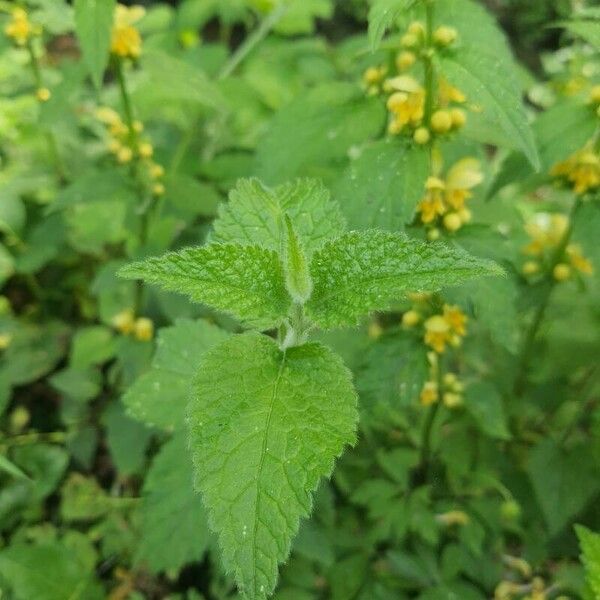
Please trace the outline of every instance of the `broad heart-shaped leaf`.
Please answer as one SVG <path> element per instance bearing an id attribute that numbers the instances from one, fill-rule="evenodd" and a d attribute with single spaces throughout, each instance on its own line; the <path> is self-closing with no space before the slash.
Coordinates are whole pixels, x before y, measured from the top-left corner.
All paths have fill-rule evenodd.
<path id="1" fill-rule="evenodd" d="M 403 234 L 371 230 L 361 232 L 350 232 L 328 243 L 314 255 L 311 264 L 311 274 L 314 286 L 313 294 L 306 306 L 308 316 L 321 328 L 331 328 L 356 325 L 360 317 L 374 311 L 388 309 L 391 302 L 412 291 L 433 291 L 443 287 L 456 285 L 479 276 L 501 274 L 502 270 L 491 261 L 475 258 L 460 248 L 439 243 L 432 244 L 414 240 Z"/>
<path id="2" fill-rule="evenodd" d="M 74 0 L 75 22 L 77 35 L 85 63 L 91 75 L 92 81 L 97 88 L 101 87 L 103 75 L 109 60 L 109 52 L 114 10 L 116 5 L 116 0 Z"/>
<path id="3" fill-rule="evenodd" d="M 409 9 L 415 2 L 415 0 L 374 0 L 371 6 L 368 17 L 368 34 L 371 50 L 376 50 L 379 46 L 386 32 L 403 12 Z"/>
<path id="4" fill-rule="evenodd" d="M 213 223 L 214 230 L 210 237 L 212 241 L 245 244 L 259 244 L 276 251 L 280 251 L 281 239 L 280 220 L 284 213 L 288 214 L 292 221 L 296 232 L 302 241 L 305 251 L 310 254 L 327 240 L 340 234 L 345 230 L 345 220 L 337 203 L 332 201 L 328 190 L 317 180 L 301 179 L 272 188 L 266 186 L 256 179 L 241 179 L 230 193 L 229 202 L 221 207 L 218 219 Z"/>
<path id="5" fill-rule="evenodd" d="M 227 339 L 229 333 L 203 320 L 195 321 L 180 318 L 173 326 L 161 329 L 158 334 L 157 349 L 150 370 L 137 379 L 124 395 L 123 401 L 132 417 L 148 425 L 170 430 L 182 428 L 184 422 L 185 407 L 188 401 L 191 381 L 196 373 L 199 359 L 209 349 Z"/>
<path id="6" fill-rule="evenodd" d="M 587 573 L 587 582 L 593 593 L 595 598 L 600 598 L 600 534 L 595 533 L 583 526 L 577 525 L 575 528 L 579 540 L 582 553 L 581 558 Z"/>
<path id="7" fill-rule="evenodd" d="M 341 205 L 352 229 L 378 228 L 397 231 L 412 221 L 417 203 L 423 196 L 426 180 L 429 173 L 429 160 L 427 152 L 421 147 L 408 143 L 400 143 L 396 140 L 382 140 L 373 143 L 362 150 L 359 156 L 352 161 L 334 188 L 334 197 Z"/>
<path id="8" fill-rule="evenodd" d="M 207 546 L 210 536 L 205 512 L 199 495 L 193 489 L 192 464 L 187 447 L 186 436 L 179 432 L 164 445 L 154 459 L 144 483 L 143 491 L 139 513 L 141 519 L 140 528 L 140 540 L 136 549 L 135 562 L 146 564 L 153 573 L 172 569 L 178 570 L 186 564 L 200 560 Z"/>
<path id="9" fill-rule="evenodd" d="M 198 375 L 194 383 L 188 417 L 197 487 L 202 493 L 211 526 L 218 534 L 226 568 L 233 574 L 244 597 L 253 600 L 265 599 L 276 586 L 278 564 L 288 557 L 291 540 L 298 530 L 300 518 L 308 516 L 311 509 L 311 496 L 321 477 L 330 476 L 335 460 L 346 445 L 354 443 L 357 418 L 356 397 L 350 374 L 339 357 L 318 343 L 294 347 L 282 352 L 271 338 L 253 332 L 233 337 L 207 353 L 201 362 Z"/>
<path id="10" fill-rule="evenodd" d="M 469 100 L 481 109 L 481 117 L 488 123 L 496 127 L 510 140 L 514 140 L 515 147 L 523 152 L 536 171 L 540 168 L 540 161 L 533 134 L 523 107 L 519 87 L 510 68 L 495 56 L 479 48 L 462 47 L 441 57 L 441 71 L 449 82 L 463 91 Z"/>
<path id="11" fill-rule="evenodd" d="M 192 247 L 127 265 L 118 272 L 120 276 L 132 279 L 142 279 L 146 282 L 156 284 L 166 290 L 186 294 L 193 300 L 229 314 L 250 326 L 260 329 L 267 329 L 278 325 L 288 312 L 290 299 L 286 291 L 283 270 L 278 254 L 263 247 L 216 243 L 201 247 Z"/>

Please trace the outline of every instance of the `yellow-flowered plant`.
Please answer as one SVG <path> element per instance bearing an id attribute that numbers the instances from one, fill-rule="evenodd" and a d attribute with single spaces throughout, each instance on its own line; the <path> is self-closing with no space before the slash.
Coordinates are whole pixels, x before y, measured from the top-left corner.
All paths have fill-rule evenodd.
<path id="1" fill-rule="evenodd" d="M 443 227 L 447 232 L 456 232 L 471 220 L 472 214 L 467 206 L 467 202 L 472 196 L 472 190 L 480 184 L 484 178 L 479 161 L 473 158 L 464 158 L 451 167 L 444 178 L 430 176 L 426 183 L 426 192 L 417 209 L 421 223 L 427 227 L 429 239 L 437 239 L 439 235 L 439 226 Z"/>
<path id="2" fill-rule="evenodd" d="M 18 46 L 24 46 L 28 44 L 33 37 L 41 34 L 41 28 L 30 21 L 28 13 L 23 8 L 14 8 L 11 13 L 11 18 L 4 30 L 6 35 Z"/>
<path id="3" fill-rule="evenodd" d="M 113 155 L 119 164 L 128 164 L 136 157 L 142 166 L 146 177 L 149 181 L 152 193 L 157 196 L 164 194 L 165 189 L 161 181 L 165 173 L 164 167 L 152 160 L 154 153 L 154 147 L 150 142 L 139 138 L 144 129 L 143 123 L 139 121 L 133 121 L 132 131 L 121 117 L 118 112 L 109 107 L 98 107 L 95 112 L 95 116 L 105 127 L 108 135 L 107 144 L 108 151 Z"/>
<path id="4" fill-rule="evenodd" d="M 116 7 L 111 40 L 111 51 L 113 55 L 122 58 L 137 59 L 141 55 L 142 49 L 142 39 L 139 31 L 135 25 L 145 16 L 145 9 L 140 6 L 127 7 L 118 3 Z"/>
<path id="5" fill-rule="evenodd" d="M 525 229 L 531 241 L 522 250 L 524 254 L 530 258 L 523 264 L 522 271 L 525 276 L 545 276 L 551 268 L 551 276 L 557 281 L 561 282 L 570 279 L 575 272 L 584 275 L 592 275 L 594 271 L 592 262 L 584 256 L 581 246 L 575 243 L 568 243 L 559 257 L 555 256 L 557 249 L 563 244 L 563 240 L 569 229 L 569 220 L 565 215 L 559 214 L 537 213 L 534 218 L 525 225 Z"/>
<path id="6" fill-rule="evenodd" d="M 387 78 L 388 70 L 387 66 L 371 67 L 364 72 L 363 82 L 369 95 L 388 94 L 387 105 L 389 113 L 388 133 L 394 136 L 404 134 L 411 135 L 418 144 L 423 145 L 430 142 L 432 134 L 443 135 L 459 129 L 466 124 L 466 112 L 459 107 L 467 101 L 465 95 L 443 78 L 438 79 L 436 98 L 432 105 L 431 114 L 426 115 L 426 87 L 410 72 L 428 50 L 424 24 L 417 21 L 411 23 L 401 39 L 402 48 L 396 56 L 395 63 L 396 73 Z M 458 33 L 453 27 L 441 26 L 433 32 L 433 45 L 439 48 L 450 46 L 458 39 Z"/>
<path id="7" fill-rule="evenodd" d="M 576 194 L 583 195 L 600 189 L 600 154 L 591 144 L 577 152 L 567 159 L 555 165 L 551 171 L 551 175 L 564 182 L 571 187 Z"/>

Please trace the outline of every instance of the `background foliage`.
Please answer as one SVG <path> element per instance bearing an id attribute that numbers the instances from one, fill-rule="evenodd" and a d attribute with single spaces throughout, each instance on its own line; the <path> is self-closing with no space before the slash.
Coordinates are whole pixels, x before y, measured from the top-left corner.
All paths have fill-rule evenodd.
<path id="1" fill-rule="evenodd" d="M 242 381 L 259 397 L 267 380 L 244 374 L 241 361 L 271 361 L 276 346 L 264 336 L 242 334 L 242 324 L 267 330 L 288 310 L 283 273 L 263 278 L 265 270 L 279 268 L 278 214 L 286 212 L 309 256 L 340 262 L 347 271 L 315 270 L 318 284 L 333 298 L 360 259 L 392 244 L 400 231 L 424 245 L 441 237 L 458 253 L 458 247 L 500 264 L 506 275 L 401 298 L 402 284 L 394 288 L 391 308 L 361 320 L 358 327 L 311 332 L 321 344 L 296 349 L 298 361 L 313 368 L 303 381 L 314 405 L 328 408 L 328 391 L 317 376 L 327 374 L 337 397 L 353 398 L 349 372 L 325 345 L 341 355 L 352 373 L 360 414 L 358 440 L 336 463 L 332 479 L 322 480 L 312 501 L 312 517 L 303 520 L 281 569 L 276 600 L 600 598 L 600 163 L 597 113 L 600 104 L 600 11 L 582 1 L 436 0 L 436 25 L 454 28 L 458 37 L 440 49 L 434 67 L 455 86 L 443 108 L 455 111 L 452 124 L 419 141 L 419 118 L 395 131 L 392 92 L 416 93 L 399 58 L 414 20 L 425 21 L 419 1 L 298 0 L 288 5 L 276 0 L 145 2 L 145 11 L 118 9 L 112 0 L 0 2 L 0 588 L 2 597 L 15 600 L 136 599 L 206 600 L 240 597 L 231 573 L 241 561 L 220 550 L 212 525 L 237 516 L 217 507 L 226 487 L 242 486 L 246 472 L 211 495 L 193 491 L 194 463 L 219 465 L 224 454 L 198 436 L 191 456 L 185 422 L 190 384 L 201 358 L 206 369 L 193 385 L 202 398 L 211 398 L 211 426 L 218 428 L 233 413 Z M 218 268 L 200 273 L 204 285 L 183 289 L 180 281 L 163 290 L 117 277 L 131 261 L 207 242 L 195 255 L 174 254 L 174 264 L 208 257 Z M 352 289 L 321 313 L 316 299 L 308 310 L 322 327 L 350 325 L 368 309 L 390 307 L 377 288 Z M 314 452 L 300 458 L 315 471 L 331 469 L 321 450 L 334 456 L 351 437 L 317 436 L 306 426 Z M 236 286 L 277 292 L 271 304 L 252 302 Z M 310 497 L 284 499 L 300 515 L 310 512 Z M 435 201 L 460 203 L 427 219 L 427 207 Z M 582 147 L 590 151 L 580 172 L 572 158 Z M 307 425 L 290 412 L 275 416 L 300 428 Z M 286 557 L 287 548 L 274 549 L 268 569 Z M 293 382 L 281 393 L 291 405 L 298 394 Z M 428 73 L 417 65 L 410 73 L 420 82 Z M 239 266 L 255 257 L 256 272 Z M 221 292 L 225 279 L 232 284 L 230 296 Z M 231 548 L 245 548 L 242 540 L 230 539 Z M 192 405 L 193 414 L 206 415 L 203 406 Z M 384 79 L 401 78 L 386 91 Z M 212 256 L 227 243 L 227 256 Z"/>

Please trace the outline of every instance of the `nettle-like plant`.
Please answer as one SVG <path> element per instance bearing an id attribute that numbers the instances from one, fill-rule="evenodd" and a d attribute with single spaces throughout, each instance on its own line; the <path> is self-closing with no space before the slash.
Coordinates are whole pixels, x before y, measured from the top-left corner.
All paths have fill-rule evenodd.
<path id="1" fill-rule="evenodd" d="M 320 183 L 303 179 L 271 190 L 256 180 L 242 180 L 217 218 L 209 243 L 127 265 L 119 272 L 123 277 L 140 279 L 188 297 L 237 318 L 249 331 L 223 339 L 199 358 L 192 382 L 187 419 L 196 486 L 202 494 L 212 528 L 217 532 L 226 568 L 233 573 L 240 589 L 247 598 L 266 598 L 275 588 L 279 563 L 286 559 L 301 518 L 310 515 L 312 495 L 322 477 L 328 477 L 345 446 L 355 443 L 358 416 L 357 401 L 351 374 L 337 355 L 320 343 L 308 341 L 312 330 L 355 326 L 364 315 L 389 308 L 393 301 L 410 291 L 430 291 L 501 271 L 494 263 L 476 258 L 456 247 L 415 241 L 402 234 L 373 230 L 347 231 L 339 208 Z"/>

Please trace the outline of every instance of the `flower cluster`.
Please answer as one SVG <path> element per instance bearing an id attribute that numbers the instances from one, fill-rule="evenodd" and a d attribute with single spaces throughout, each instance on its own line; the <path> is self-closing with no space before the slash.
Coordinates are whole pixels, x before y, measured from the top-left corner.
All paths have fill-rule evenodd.
<path id="1" fill-rule="evenodd" d="M 96 110 L 95 116 L 106 128 L 108 135 L 107 148 L 115 157 L 119 164 L 128 164 L 136 157 L 144 167 L 148 177 L 152 184 L 152 190 L 155 195 L 162 195 L 165 190 L 164 185 L 160 180 L 164 175 L 164 168 L 159 164 L 153 161 L 154 149 L 150 141 L 139 139 L 144 129 L 143 123 L 139 121 L 134 121 L 131 127 L 124 123 L 119 114 L 110 107 L 101 107 Z"/>
<path id="2" fill-rule="evenodd" d="M 34 25 L 29 19 L 27 12 L 21 8 L 16 8 L 11 11 L 11 19 L 4 29 L 6 35 L 18 46 L 26 46 L 33 37 L 41 34 L 41 27 Z"/>
<path id="3" fill-rule="evenodd" d="M 456 347 L 460 346 L 462 339 L 467 333 L 466 329 L 468 317 L 459 307 L 446 304 L 443 305 L 441 314 L 437 313 L 431 314 L 428 301 L 429 297 L 425 295 L 414 294 L 410 297 L 416 302 L 412 309 L 404 313 L 402 320 L 403 327 L 411 329 L 422 324 L 425 344 L 439 354 L 443 354 L 448 346 Z"/>
<path id="4" fill-rule="evenodd" d="M 465 158 L 456 163 L 447 173 L 445 178 L 430 176 L 426 183 L 426 192 L 417 209 L 421 222 L 428 228 L 428 239 L 433 240 L 438 239 L 440 235 L 440 225 L 449 232 L 456 232 L 471 220 L 472 216 L 471 212 L 466 205 L 467 201 L 472 195 L 472 190 L 483 181 L 484 177 L 481 171 L 479 161 L 473 158 Z"/>
<path id="5" fill-rule="evenodd" d="M 568 244 L 556 263 L 555 252 L 560 246 L 569 228 L 569 221 L 567 217 L 561 214 L 538 213 L 533 220 L 526 224 L 525 229 L 531 241 L 523 249 L 523 253 L 531 258 L 525 262 L 522 268 L 523 274 L 529 277 L 544 276 L 552 267 L 552 277 L 559 282 L 569 280 L 576 272 L 586 275 L 593 275 L 593 266 L 590 260 L 584 256 L 581 246 L 574 243 Z"/>
<path id="6" fill-rule="evenodd" d="M 444 376 L 440 378 L 439 356 L 434 352 L 428 352 L 429 371 L 429 375 L 428 379 L 424 384 L 420 394 L 420 404 L 425 407 L 430 406 L 439 402 L 441 397 L 443 404 L 450 409 L 461 407 L 464 401 L 463 395 L 464 391 L 464 386 L 455 373 L 447 372 Z"/>
<path id="7" fill-rule="evenodd" d="M 127 7 L 118 3 L 116 8 L 111 40 L 111 50 L 112 54 L 120 58 L 129 58 L 135 60 L 141 55 L 142 47 L 142 38 L 135 24 L 145 16 L 145 9 L 140 6 Z"/>
<path id="8" fill-rule="evenodd" d="M 418 144 L 426 144 L 430 141 L 432 134 L 443 135 L 463 127 L 466 122 L 466 113 L 460 106 L 466 102 L 466 98 L 462 92 L 443 79 L 437 80 L 437 99 L 432 105 L 433 110 L 430 115 L 426 115 L 426 89 L 416 78 L 409 73 L 419 59 L 431 60 L 432 45 L 438 47 L 447 47 L 457 40 L 457 31 L 451 27 L 441 26 L 435 30 L 431 40 L 427 39 L 425 27 L 421 22 L 416 21 L 411 24 L 401 39 L 402 51 L 396 56 L 395 65 L 396 72 L 388 77 L 388 68 L 384 66 L 370 68 L 364 73 L 363 80 L 369 95 L 388 94 L 387 105 L 389 116 L 388 132 L 392 135 L 410 134 Z"/>
<path id="9" fill-rule="evenodd" d="M 583 195 L 600 189 L 600 154 L 590 145 L 574 154 L 564 161 L 560 162 L 553 167 L 551 171 L 551 175 L 570 186 L 576 194 Z"/>
<path id="10" fill-rule="evenodd" d="M 114 316 L 111 321 L 112 326 L 120 333 L 124 335 L 131 335 L 140 341 L 146 342 L 152 340 L 154 333 L 154 325 L 151 319 L 144 317 L 135 318 L 134 312 L 130 309 L 126 309 Z"/>

